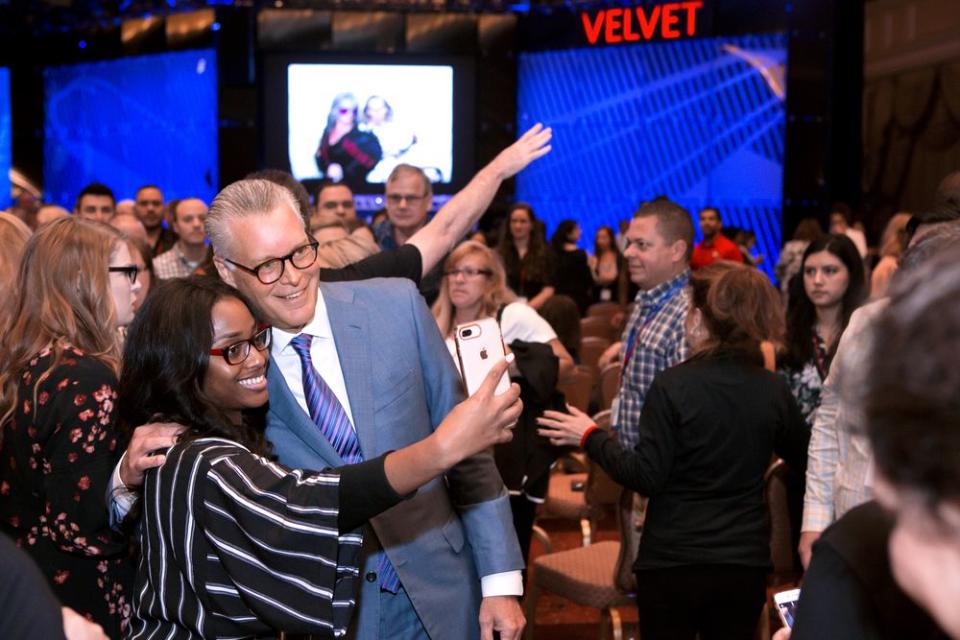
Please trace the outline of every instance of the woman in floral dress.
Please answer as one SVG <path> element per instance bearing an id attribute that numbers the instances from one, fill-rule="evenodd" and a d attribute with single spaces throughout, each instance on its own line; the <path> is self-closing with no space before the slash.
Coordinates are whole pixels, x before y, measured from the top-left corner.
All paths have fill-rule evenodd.
<path id="1" fill-rule="evenodd" d="M 60 602 L 101 625 L 109 636 L 118 638 L 129 615 L 130 587 L 133 575 L 126 538 L 110 529 L 104 499 L 111 473 L 124 449 L 113 423 L 120 350 L 118 328 L 131 322 L 138 285 L 127 245 L 116 231 L 104 224 L 71 218 L 57 220 L 40 229 L 27 244 L 22 261 L 11 326 L 5 328 L 0 343 L 0 527 L 28 552 L 43 571 Z"/>

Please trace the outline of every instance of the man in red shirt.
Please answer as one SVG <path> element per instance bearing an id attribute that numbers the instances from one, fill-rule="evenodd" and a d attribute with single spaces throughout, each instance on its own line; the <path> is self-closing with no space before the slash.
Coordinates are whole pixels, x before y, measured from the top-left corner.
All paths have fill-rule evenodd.
<path id="1" fill-rule="evenodd" d="M 720 231 L 722 227 L 721 215 L 718 209 L 711 207 L 706 207 L 699 213 L 699 221 L 703 237 L 703 241 L 694 248 L 691 258 L 691 268 L 695 270 L 720 260 L 727 260 L 742 263 L 743 259 L 740 251 L 736 244 L 724 236 Z"/>

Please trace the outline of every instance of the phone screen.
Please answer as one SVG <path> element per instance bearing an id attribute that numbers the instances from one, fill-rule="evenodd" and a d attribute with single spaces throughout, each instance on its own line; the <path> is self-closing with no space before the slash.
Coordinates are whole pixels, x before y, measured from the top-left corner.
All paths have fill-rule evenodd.
<path id="1" fill-rule="evenodd" d="M 800 592 L 799 588 L 792 590 L 774 594 L 774 598 L 780 618 L 787 627 L 793 629 Z"/>

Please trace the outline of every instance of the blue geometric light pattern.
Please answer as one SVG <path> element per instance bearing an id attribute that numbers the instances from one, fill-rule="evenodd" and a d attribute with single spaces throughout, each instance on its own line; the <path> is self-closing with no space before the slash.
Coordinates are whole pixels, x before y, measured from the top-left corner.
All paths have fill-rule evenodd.
<path id="1" fill-rule="evenodd" d="M 720 208 L 725 225 L 753 230 L 758 238 L 755 252 L 766 256 L 761 268 L 771 275 L 781 247 L 782 191 L 785 120 L 786 37 L 782 33 L 520 54 L 519 60 L 518 117 L 521 132 L 539 120 L 554 128 L 553 151 L 517 177 L 517 198 L 531 203 L 550 233 L 564 217 L 578 220 L 583 231 L 581 246 L 592 251 L 595 229 L 630 218 L 640 203 L 662 193 L 686 207 L 696 219 L 700 208 L 709 204 Z"/>
<path id="2" fill-rule="evenodd" d="M 80 188 L 95 180 L 112 187 L 118 199 L 134 197 L 137 188 L 146 184 L 158 184 L 167 199 L 195 196 L 210 202 L 218 189 L 218 112 L 215 50 L 194 50 L 50 68 L 45 70 L 44 198 L 71 209 Z"/>
<path id="3" fill-rule="evenodd" d="M 7 209 L 11 203 L 11 188 L 8 178 L 12 163 L 12 126 L 11 113 L 10 74 L 9 69 L 0 67 L 0 186 L 0 209 Z"/>

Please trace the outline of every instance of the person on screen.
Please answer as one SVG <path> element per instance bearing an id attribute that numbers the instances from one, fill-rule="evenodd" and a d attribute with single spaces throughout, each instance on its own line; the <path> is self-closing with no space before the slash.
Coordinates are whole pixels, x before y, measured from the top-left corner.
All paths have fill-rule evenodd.
<path id="1" fill-rule="evenodd" d="M 364 184 L 368 175 L 381 159 L 383 155 L 380 143 L 375 135 L 357 128 L 357 101 L 352 93 L 341 93 L 334 98 L 324 131 L 314 158 L 322 176 L 334 182 L 342 182 L 354 189 Z"/>
<path id="2" fill-rule="evenodd" d="M 370 173 L 367 177 L 368 182 L 380 183 L 385 182 L 391 171 L 399 164 L 404 161 L 402 157 L 409 152 L 416 143 L 418 139 L 416 134 L 408 128 L 394 121 L 394 114 L 392 106 L 383 96 L 373 95 L 367 99 L 362 115 L 361 130 L 369 132 L 376 135 L 383 153 L 382 159 Z"/>

